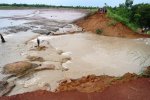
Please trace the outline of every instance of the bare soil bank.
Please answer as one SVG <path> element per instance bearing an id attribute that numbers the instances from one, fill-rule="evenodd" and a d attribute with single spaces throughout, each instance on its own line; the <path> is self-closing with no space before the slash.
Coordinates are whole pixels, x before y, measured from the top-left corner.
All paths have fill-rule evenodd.
<path id="1" fill-rule="evenodd" d="M 21 94 L 13 96 L 7 97 L 1 97 L 0 100 L 149 100 L 150 98 L 149 91 L 150 93 L 150 79 L 148 78 L 140 78 L 127 82 L 123 83 L 118 85 L 119 84 L 109 87 L 102 92 L 82 93 L 84 92 L 74 91 L 76 90 L 55 93 L 44 91 L 41 90 L 29 93 Z"/>
<path id="2" fill-rule="evenodd" d="M 132 80 L 136 80 L 138 77 L 138 75 L 134 74 L 127 73 L 125 74 L 121 77 L 116 77 L 105 75 L 98 76 L 92 75 L 86 76 L 88 77 L 83 77 L 79 79 L 70 80 L 70 83 L 67 79 L 67 81 L 63 81 L 58 88 L 59 93 L 60 91 L 64 91 L 77 90 L 81 92 L 85 92 L 89 93 L 96 92 L 101 92 L 105 90 L 107 88 L 114 85 L 119 84 L 120 84 L 132 81 Z"/>
<path id="3" fill-rule="evenodd" d="M 90 31 L 96 33 L 97 28 L 98 29 L 102 30 L 102 34 L 106 36 L 122 37 L 127 38 L 150 38 L 150 35 L 145 34 L 141 34 L 134 32 L 126 26 L 119 22 L 113 22 L 113 20 L 109 18 L 104 14 L 95 13 L 95 14 L 90 16 L 83 19 L 81 19 L 75 22 L 75 24 L 76 24 L 81 27 L 85 29 L 86 31 Z"/>

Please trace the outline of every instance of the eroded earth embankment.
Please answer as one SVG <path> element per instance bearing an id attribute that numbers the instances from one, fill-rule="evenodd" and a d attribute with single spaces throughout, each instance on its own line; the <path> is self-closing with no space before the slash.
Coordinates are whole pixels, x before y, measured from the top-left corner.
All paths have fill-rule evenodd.
<path id="1" fill-rule="evenodd" d="M 150 38 L 150 35 L 145 34 L 141 34 L 134 32 L 126 26 L 123 24 L 119 22 L 113 20 L 109 18 L 108 18 L 106 14 L 104 14 L 96 13 L 92 15 L 79 20 L 74 23 L 81 27 L 85 29 L 83 30 L 90 31 L 96 33 L 97 28 L 98 29 L 102 30 L 102 35 L 109 36 L 119 37 L 130 38 Z"/>
<path id="2" fill-rule="evenodd" d="M 69 83 L 63 83 L 63 86 L 67 86 L 63 88 L 66 89 L 70 88 L 71 90 L 60 92 L 54 93 L 40 90 L 38 91 L 27 93 L 17 95 L 8 97 L 1 97 L 0 100 L 149 100 L 150 98 L 149 92 L 150 88 L 150 79 L 148 78 L 137 78 L 136 75 L 131 74 L 127 74 L 121 78 L 124 78 L 122 79 L 115 80 L 118 81 L 116 84 L 114 80 L 114 85 L 112 85 L 108 87 L 102 91 L 98 91 L 96 90 L 102 88 L 102 83 L 106 85 L 111 85 L 107 83 L 113 78 L 107 76 L 107 80 L 106 77 L 105 75 L 105 78 L 106 80 L 103 80 L 104 76 L 99 76 L 101 77 L 95 76 L 90 76 L 82 78 L 78 80 L 72 80 L 72 84 L 71 82 L 69 86 Z M 86 93 L 93 90 L 97 92 L 92 92 L 88 93 Z M 73 88 L 77 88 L 78 89 L 73 89 Z M 80 92 L 78 91 L 79 89 L 80 91 Z M 79 83 L 80 85 L 79 87 Z"/>

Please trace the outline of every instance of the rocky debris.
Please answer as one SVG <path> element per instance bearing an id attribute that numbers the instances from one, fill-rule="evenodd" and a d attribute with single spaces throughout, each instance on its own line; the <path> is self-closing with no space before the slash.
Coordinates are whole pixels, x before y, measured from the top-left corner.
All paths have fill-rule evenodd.
<path id="1" fill-rule="evenodd" d="M 27 59 L 30 61 L 35 61 L 44 62 L 45 61 L 42 57 L 34 56 L 27 56 Z"/>
<path id="2" fill-rule="evenodd" d="M 28 70 L 38 66 L 39 65 L 35 64 L 29 62 L 23 61 L 18 61 L 20 62 L 16 62 L 8 64 L 3 67 L 3 73 L 6 74 L 10 74 L 14 75 L 21 74 L 27 71 Z"/>
<path id="3" fill-rule="evenodd" d="M 16 84 L 19 84 L 23 86 L 23 88 L 27 88 L 33 86 L 38 85 L 39 81 L 38 83 L 39 79 L 37 76 L 36 78 L 34 77 L 32 78 L 21 80 L 16 82 Z"/>
<path id="4" fill-rule="evenodd" d="M 8 27 L 8 32 L 13 33 L 17 33 L 22 31 L 25 32 L 31 29 L 30 27 L 24 26 L 10 26 L 12 27 Z"/>
<path id="5" fill-rule="evenodd" d="M 57 29 L 50 30 L 46 29 L 43 29 L 39 30 L 33 30 L 32 32 L 41 34 L 42 35 L 53 35 L 53 32 L 51 31 L 56 31 Z"/>
<path id="6" fill-rule="evenodd" d="M 68 56 L 62 58 L 62 63 L 64 63 L 68 61 L 69 60 L 71 60 L 71 57 L 66 57 Z"/>
<path id="7" fill-rule="evenodd" d="M 59 26 L 60 27 L 53 25 L 55 26 L 52 25 L 48 25 L 50 26 L 41 26 L 41 29 L 44 29 L 50 31 L 56 31 L 61 27 Z"/>
<path id="8" fill-rule="evenodd" d="M 62 67 L 62 69 L 60 70 L 64 71 L 68 71 L 70 69 L 67 67 Z"/>
<path id="9" fill-rule="evenodd" d="M 26 23 L 26 24 L 35 25 L 39 25 L 50 26 L 54 26 L 52 27 L 57 26 L 64 26 L 64 23 L 59 22 L 52 20 L 45 19 L 41 19 L 41 20 L 38 21 L 38 20 L 31 22 Z"/>
<path id="10" fill-rule="evenodd" d="M 60 56 L 63 52 L 63 50 L 57 50 L 57 52 Z"/>
<path id="11" fill-rule="evenodd" d="M 47 49 L 47 47 L 45 46 L 35 46 L 35 48 L 29 50 L 41 51 L 43 51 Z"/>
<path id="12" fill-rule="evenodd" d="M 60 29 L 55 32 L 52 33 L 55 35 L 62 35 L 75 33 L 82 32 L 84 30 L 82 28 L 77 26 L 78 25 L 73 24 L 69 24 L 61 28 L 58 28 Z"/>
<path id="13" fill-rule="evenodd" d="M 62 56 L 62 63 L 64 63 L 68 61 L 69 60 L 71 60 L 71 53 L 69 52 L 65 52 L 61 54 Z"/>
<path id="14" fill-rule="evenodd" d="M 143 77 L 150 77 L 150 66 L 148 67 L 146 67 L 142 74 Z"/>
<path id="15" fill-rule="evenodd" d="M 44 35 L 45 33 L 45 35 L 50 32 L 51 31 L 49 31 L 45 29 L 39 30 L 41 29 L 37 30 L 33 30 L 32 32 L 37 33 Z"/>
<path id="16" fill-rule="evenodd" d="M 64 28 L 72 28 L 72 24 L 67 24 L 69 25 L 64 26 Z"/>
<path id="17" fill-rule="evenodd" d="M 108 87 L 112 86 L 113 85 L 120 84 L 132 81 L 133 80 L 135 80 L 139 77 L 135 74 L 132 74 L 128 73 L 123 76 L 121 77 L 115 77 L 104 75 L 98 76 L 92 75 L 86 76 L 88 77 L 83 77 L 79 79 L 70 79 L 70 82 L 69 82 L 66 80 L 64 80 L 64 81 L 60 83 L 60 85 L 57 90 L 58 91 L 64 91 L 77 90 L 83 92 L 98 92 L 103 91 Z"/>
<path id="18" fill-rule="evenodd" d="M 52 31 L 55 31 L 62 27 L 66 25 L 64 22 L 58 22 L 53 20 L 41 19 L 40 21 L 36 21 L 38 20 L 31 22 L 25 24 L 40 26 L 40 29 L 38 30 L 34 30 L 33 32 L 42 34 L 46 34 Z"/>
<path id="19" fill-rule="evenodd" d="M 64 63 L 62 63 L 62 71 L 66 71 L 69 70 L 69 64 L 73 63 L 69 60 Z"/>
<path id="20" fill-rule="evenodd" d="M 40 89 L 41 90 L 45 90 L 50 91 L 51 89 L 51 87 L 49 83 L 42 82 L 38 84 L 38 86 Z"/>
<path id="21" fill-rule="evenodd" d="M 0 96 L 6 95 L 8 93 L 13 89 L 15 85 L 14 82 L 0 81 Z"/>

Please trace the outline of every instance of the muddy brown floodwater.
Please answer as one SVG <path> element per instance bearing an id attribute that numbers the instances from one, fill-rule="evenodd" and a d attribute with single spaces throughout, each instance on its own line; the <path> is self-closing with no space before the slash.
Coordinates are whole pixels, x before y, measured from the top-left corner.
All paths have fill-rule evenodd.
<path id="1" fill-rule="evenodd" d="M 48 86 L 45 90 L 55 90 L 58 85 L 59 81 L 65 79 L 64 74 L 61 69 L 62 69 L 62 63 L 66 61 L 68 59 L 70 59 L 70 57 L 66 57 L 59 54 L 58 53 L 56 49 L 52 47 L 50 43 L 40 44 L 42 45 L 40 46 L 45 45 L 45 50 L 38 51 L 35 47 L 36 45 L 37 44 L 31 41 L 30 43 L 30 40 L 35 39 L 41 34 L 45 35 L 52 32 L 54 33 L 61 28 L 66 26 L 69 27 L 73 27 L 67 24 L 69 24 L 74 21 L 85 16 L 90 12 L 85 10 L 62 9 L 34 9 L 32 10 L 0 10 L 0 22 L 1 20 L 0 29 L 0 33 L 3 34 L 4 38 L 5 38 L 6 42 L 5 44 L 0 43 L 0 72 L 1 70 L 0 76 L 0 80 L 2 80 L 9 75 L 2 74 L 3 68 L 3 66 L 9 63 L 11 63 L 19 61 L 24 61 L 24 60 L 28 61 L 27 56 L 34 56 L 43 58 L 45 60 L 42 62 L 37 62 L 39 61 L 33 62 L 44 66 L 51 66 L 51 65 L 55 67 L 54 70 L 46 70 L 34 73 L 28 76 L 21 78 L 13 77 L 7 80 L 8 82 L 13 81 L 14 81 L 15 78 L 15 87 L 8 95 L 20 94 L 21 93 L 32 91 L 40 89 L 45 89 L 45 85 Z M 56 33 L 59 34 L 60 32 Z M 51 36 L 46 36 L 49 37 Z"/>
<path id="2" fill-rule="evenodd" d="M 150 47 L 150 39 L 125 39 L 114 37 L 101 36 L 99 35 L 88 33 L 78 33 L 80 34 L 65 35 L 61 36 L 53 37 L 50 42 L 55 48 L 58 48 L 64 51 L 69 53 L 72 59 L 66 66 L 70 69 L 66 72 L 66 73 L 68 77 L 73 78 L 71 77 L 77 78 L 91 74 L 102 75 L 121 76 L 127 72 L 139 74 L 142 70 L 143 67 L 146 67 L 150 65 L 150 51 L 149 53 Z"/>
<path id="3" fill-rule="evenodd" d="M 39 89 L 51 91 L 55 91 L 59 85 L 62 80 L 74 79 L 93 74 L 98 75 L 121 76 L 128 72 L 133 73 L 140 74 L 144 67 L 150 66 L 150 38 L 145 39 L 141 38 L 137 39 L 126 39 L 113 37 L 109 37 L 95 34 L 91 34 L 90 32 L 83 32 L 83 29 L 72 23 L 74 21 L 87 15 L 89 12 L 84 10 L 54 9 L 36 9 L 32 10 L 0 10 L 0 13 L 9 12 L 9 13 L 0 16 L 0 21 L 3 21 L 4 24 L 0 24 L 0 31 L 4 36 L 6 40 L 5 44 L 0 43 L 0 61 L 1 73 L 3 70 L 3 66 L 9 63 L 13 63 L 19 61 L 27 61 L 33 63 L 38 64 L 38 70 L 43 67 L 46 68 L 54 67 L 50 70 L 42 70 L 38 71 L 32 70 L 28 70 L 31 71 L 29 75 L 21 77 L 21 78 L 16 76 L 7 80 L 9 82 L 14 81 L 15 87 L 6 95 L 12 95 L 39 90 Z M 41 41 L 40 48 L 36 48 L 36 41 L 38 37 Z M 44 59 L 42 61 L 30 60 L 27 58 L 31 57 Z M 7 75 L 0 73 L 0 80 L 3 80 Z"/>

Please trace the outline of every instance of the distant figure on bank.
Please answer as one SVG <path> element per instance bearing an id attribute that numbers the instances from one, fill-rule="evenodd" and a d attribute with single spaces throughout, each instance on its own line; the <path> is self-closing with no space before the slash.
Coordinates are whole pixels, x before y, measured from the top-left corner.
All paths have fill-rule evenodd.
<path id="1" fill-rule="evenodd" d="M 37 37 L 37 47 L 41 46 L 40 45 L 40 41 Z"/>
<path id="2" fill-rule="evenodd" d="M 99 8 L 98 11 L 100 14 L 106 14 L 107 12 L 107 10 L 104 6 L 103 8 Z"/>
<path id="3" fill-rule="evenodd" d="M 6 42 L 3 36 L 2 35 L 1 33 L 0 35 L 2 44 L 3 43 L 5 43 Z"/>

